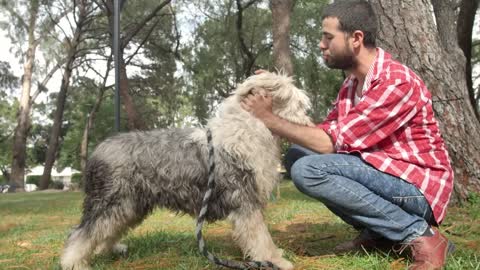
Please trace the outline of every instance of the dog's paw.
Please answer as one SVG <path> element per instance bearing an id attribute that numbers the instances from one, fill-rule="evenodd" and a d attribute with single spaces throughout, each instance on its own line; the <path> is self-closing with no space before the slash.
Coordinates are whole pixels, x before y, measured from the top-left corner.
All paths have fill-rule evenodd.
<path id="1" fill-rule="evenodd" d="M 272 259 L 272 261 L 271 262 L 277 266 L 282 270 L 290 270 L 294 269 L 294 268 L 293 264 L 289 261 L 283 258 L 280 258 L 276 259 Z"/>
<path id="2" fill-rule="evenodd" d="M 128 255 L 128 246 L 124 244 L 120 243 L 116 243 L 112 249 L 112 252 L 117 255 L 124 257 L 127 257 Z"/>

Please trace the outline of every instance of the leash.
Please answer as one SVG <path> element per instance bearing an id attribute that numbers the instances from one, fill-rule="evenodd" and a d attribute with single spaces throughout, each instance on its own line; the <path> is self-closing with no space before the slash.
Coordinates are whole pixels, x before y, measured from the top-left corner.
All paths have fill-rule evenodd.
<path id="1" fill-rule="evenodd" d="M 202 202 L 202 206 L 201 210 L 197 219 L 197 224 L 195 234 L 196 234 L 198 246 L 201 253 L 210 261 L 218 265 L 229 268 L 236 269 L 266 269 L 279 270 L 279 268 L 272 263 L 268 262 L 251 261 L 245 262 L 233 260 L 222 259 L 215 256 L 215 255 L 208 251 L 204 240 L 202 234 L 202 229 L 205 219 L 208 208 L 209 201 L 215 186 L 214 177 L 214 171 L 215 167 L 214 158 L 214 150 L 212 140 L 212 134 L 210 129 L 207 129 L 206 134 L 207 134 L 208 154 L 208 177 L 207 190 L 205 194 Z"/>

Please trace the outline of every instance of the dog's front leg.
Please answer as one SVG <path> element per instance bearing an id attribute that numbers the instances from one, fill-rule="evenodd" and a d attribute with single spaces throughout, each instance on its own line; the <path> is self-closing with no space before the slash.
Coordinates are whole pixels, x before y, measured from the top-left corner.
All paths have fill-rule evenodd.
<path id="1" fill-rule="evenodd" d="M 254 260 L 259 261 L 270 261 L 282 269 L 285 270 L 293 269 L 292 263 L 282 257 L 283 250 L 277 248 L 273 241 L 265 223 L 262 212 L 259 210 L 254 210 L 252 211 L 247 211 L 233 214 L 231 217 L 233 225 L 233 235 L 234 239 L 241 248 L 244 254 Z"/>

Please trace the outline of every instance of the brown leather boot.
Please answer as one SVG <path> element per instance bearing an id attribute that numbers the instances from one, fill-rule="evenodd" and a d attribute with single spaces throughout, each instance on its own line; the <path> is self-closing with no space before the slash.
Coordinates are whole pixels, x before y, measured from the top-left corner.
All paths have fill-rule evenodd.
<path id="1" fill-rule="evenodd" d="M 434 234 L 433 236 L 422 236 L 417 238 L 410 243 L 406 244 L 410 247 L 412 254 L 413 260 L 413 264 L 409 266 L 408 270 L 428 270 L 441 269 L 445 264 L 448 253 L 454 249 L 454 245 L 443 235 L 436 228 L 432 227 Z"/>
<path id="2" fill-rule="evenodd" d="M 334 248 L 335 253 L 343 253 L 351 251 L 355 251 L 364 249 L 366 250 L 377 249 L 384 250 L 388 250 L 396 243 L 392 241 L 385 238 L 374 238 L 367 230 L 363 230 L 355 239 L 341 243 Z"/>

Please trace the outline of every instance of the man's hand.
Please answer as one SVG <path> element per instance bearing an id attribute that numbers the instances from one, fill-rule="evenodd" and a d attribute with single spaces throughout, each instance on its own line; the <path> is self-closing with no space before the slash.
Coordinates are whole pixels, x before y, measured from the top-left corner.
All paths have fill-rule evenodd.
<path id="1" fill-rule="evenodd" d="M 241 107 L 245 110 L 249 112 L 257 118 L 261 120 L 268 127 L 271 122 L 274 121 L 275 117 L 272 110 L 273 105 L 272 96 L 268 94 L 253 93 L 255 94 L 250 94 L 243 99 L 241 103 Z"/>
<path id="2" fill-rule="evenodd" d="M 268 129 L 274 134 L 287 139 L 293 143 L 298 144 L 320 153 L 334 153 L 335 149 L 329 136 L 326 132 L 319 128 L 313 127 L 309 127 L 292 123 L 274 114 L 272 110 L 273 106 L 273 102 L 272 97 L 269 93 L 262 89 L 253 89 L 251 94 L 247 95 L 241 102 L 241 107 L 263 122 Z"/>
<path id="3" fill-rule="evenodd" d="M 257 69 L 259 70 L 255 70 L 254 73 L 256 75 L 258 75 L 263 73 L 267 73 L 270 71 L 262 69 Z"/>

